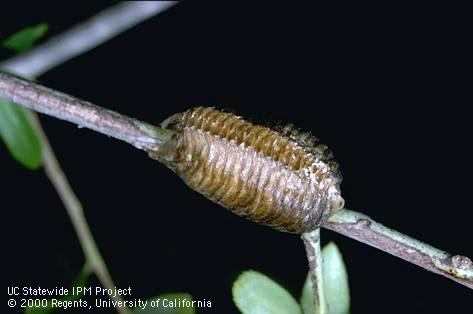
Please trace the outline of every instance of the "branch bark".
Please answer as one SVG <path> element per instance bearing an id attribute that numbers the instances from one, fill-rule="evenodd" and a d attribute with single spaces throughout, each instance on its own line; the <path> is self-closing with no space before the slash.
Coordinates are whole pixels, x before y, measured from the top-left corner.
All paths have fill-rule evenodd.
<path id="1" fill-rule="evenodd" d="M 50 115 L 59 119 L 71 122 L 81 127 L 85 127 L 106 135 L 113 137 L 131 144 L 137 148 L 148 151 L 152 151 L 164 140 L 172 136 L 171 132 L 138 120 L 125 116 L 113 111 L 95 105 L 91 103 L 23 79 L 18 78 L 10 74 L 0 72 L 0 96 L 35 111 Z"/>
<path id="2" fill-rule="evenodd" d="M 430 271 L 446 277 L 467 287 L 473 290 L 473 262 L 467 257 L 459 255 L 452 255 L 387 227 L 375 221 L 369 217 L 358 212 L 345 209 L 342 209 L 330 217 L 328 222 L 323 227 L 334 231 L 369 245 L 412 263 Z"/>

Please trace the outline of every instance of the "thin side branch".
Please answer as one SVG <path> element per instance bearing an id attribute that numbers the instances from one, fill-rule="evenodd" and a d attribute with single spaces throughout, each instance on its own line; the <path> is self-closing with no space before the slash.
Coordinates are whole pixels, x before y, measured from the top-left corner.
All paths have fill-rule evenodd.
<path id="1" fill-rule="evenodd" d="M 345 209 L 342 209 L 329 218 L 328 223 L 324 227 L 379 249 L 435 273 L 442 275 L 467 287 L 473 289 L 473 262 L 467 257 L 459 255 L 453 256 L 446 252 L 442 251 L 422 242 L 389 228 L 358 212 Z"/>
<path id="2" fill-rule="evenodd" d="M 70 218 L 78 238 L 86 259 L 86 266 L 93 270 L 105 288 L 114 290 L 115 285 L 97 246 L 90 229 L 85 218 L 83 208 L 79 200 L 73 191 L 63 171 L 39 122 L 37 115 L 30 111 L 30 119 L 42 143 L 43 163 L 45 172 L 61 199 Z M 116 307 L 118 312 L 124 314 L 131 313 L 126 307 Z M 111 299 L 118 301 L 124 301 L 120 295 L 110 296 Z"/>
<path id="3" fill-rule="evenodd" d="M 304 244 L 309 265 L 310 277 L 312 285 L 313 295 L 315 310 L 315 314 L 327 314 L 327 306 L 325 298 L 324 290 L 323 273 L 323 264 L 321 248 L 320 233 L 320 228 L 314 229 L 314 231 L 302 234 L 301 238 L 302 237 Z"/>
<path id="4" fill-rule="evenodd" d="M 127 1 L 114 6 L 107 9 L 80 24 L 61 34 L 50 39 L 46 42 L 30 51 L 0 63 L 0 68 L 4 69 L 23 77 L 32 78 L 37 76 L 103 43 L 124 31 L 149 18 L 163 11 L 177 3 L 176 1 Z"/>
<path id="5" fill-rule="evenodd" d="M 91 103 L 23 79 L 18 78 L 10 74 L 0 72 L 0 97 L 3 97 L 30 109 L 64 120 L 71 122 L 81 127 L 85 127 L 106 135 L 113 137 L 131 144 L 136 147 L 148 151 L 152 151 L 164 140 L 170 137 L 173 134 L 168 131 L 141 121 L 125 116 L 113 111 L 95 105 Z"/>

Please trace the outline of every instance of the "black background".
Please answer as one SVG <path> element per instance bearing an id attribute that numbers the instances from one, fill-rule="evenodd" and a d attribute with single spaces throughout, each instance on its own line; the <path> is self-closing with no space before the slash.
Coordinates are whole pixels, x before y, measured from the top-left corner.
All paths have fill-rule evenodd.
<path id="1" fill-rule="evenodd" d="M 38 78 L 43 84 L 151 123 L 158 123 L 170 115 L 197 105 L 218 106 L 258 120 L 290 122 L 316 135 L 333 150 L 344 175 L 342 188 L 347 208 L 362 211 L 384 224 L 450 252 L 473 256 L 471 229 L 471 114 L 471 52 L 467 49 L 472 37 L 460 8 L 367 7 L 343 6 L 330 8 L 291 4 L 233 3 L 183 3 L 89 52 L 54 69 Z M 231 284 L 242 270 L 254 269 L 267 274 L 286 287 L 298 300 L 307 269 L 302 241 L 296 236 L 278 232 L 237 217 L 190 190 L 172 172 L 129 145 L 49 117 L 42 116 L 45 130 L 74 189 L 84 205 L 87 218 L 118 287 L 132 287 L 134 298 L 147 298 L 165 292 L 188 291 L 194 298 L 212 300 L 213 308 L 198 313 L 236 313 L 231 296 Z M 0 145 L 0 164 L 4 275 L 6 285 L 54 287 L 67 285 L 84 263 L 81 250 L 63 206 L 43 173 L 26 171 L 10 157 Z M 329 231 L 323 231 L 323 242 L 336 241 L 342 252 L 349 271 L 353 313 L 454 313 L 471 309 L 472 290 L 362 244 Z M 4 6 L 0 22 L 1 40 L 22 27 L 45 21 L 50 24 L 49 36 L 57 34 L 110 4 L 42 3 Z M 3 49 L 0 58 L 7 58 L 12 55 Z"/>

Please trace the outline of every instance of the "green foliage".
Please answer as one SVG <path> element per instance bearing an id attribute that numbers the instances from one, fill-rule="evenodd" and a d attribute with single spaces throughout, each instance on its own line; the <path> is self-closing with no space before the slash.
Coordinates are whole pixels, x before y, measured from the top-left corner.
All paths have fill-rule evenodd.
<path id="1" fill-rule="evenodd" d="M 323 265 L 323 276 L 325 297 L 328 309 L 328 314 L 345 314 L 349 313 L 350 302 L 350 298 L 347 271 L 346 270 L 341 253 L 335 243 L 331 242 L 324 247 L 322 251 Z M 312 288 L 312 284 L 308 274 L 303 288 L 301 300 L 301 304 L 304 314 L 310 314 L 315 313 Z"/>
<path id="2" fill-rule="evenodd" d="M 195 307 L 165 307 L 164 304 L 168 304 L 168 301 L 180 300 L 183 301 L 183 300 L 192 301 L 192 296 L 187 293 L 170 293 L 168 294 L 163 294 L 153 298 L 147 300 L 147 305 L 145 309 L 137 308 L 133 309 L 133 313 L 146 314 L 195 314 Z M 154 307 L 151 306 L 151 300 L 156 302 Z"/>
<path id="3" fill-rule="evenodd" d="M 4 99 L 0 99 L 0 137 L 4 142 L 8 150 L 13 157 L 24 166 L 34 170 L 40 168 L 42 161 L 42 154 L 41 143 L 32 126 L 28 116 L 28 110 L 11 102 Z M 35 42 L 47 32 L 48 26 L 45 22 L 37 25 L 25 28 L 8 37 L 3 43 L 3 47 L 13 50 L 17 52 L 22 52 L 31 48 Z"/>
<path id="4" fill-rule="evenodd" d="M 234 283 L 232 291 L 234 302 L 242 313 L 247 314 L 288 314 L 286 313 L 296 314 L 301 313 L 300 307 L 296 300 L 283 288 L 275 282 L 266 276 L 256 271 L 244 271 L 237 279 Z"/>
<path id="5" fill-rule="evenodd" d="M 91 273 L 89 269 L 85 265 L 80 273 L 76 277 L 71 286 L 69 293 L 72 289 L 72 287 L 85 287 L 87 283 L 89 277 Z M 53 312 L 58 308 L 53 308 L 49 299 L 47 306 L 43 307 L 34 307 L 26 308 L 24 314 L 48 314 Z M 73 296 L 71 292 L 69 295 L 59 299 L 61 301 L 73 301 L 78 300 L 84 295 L 74 295 Z"/>
<path id="6" fill-rule="evenodd" d="M 313 297 L 312 286 L 310 279 L 310 274 L 308 274 L 305 281 L 302 292 L 302 295 L 300 301 L 301 307 L 303 311 L 304 314 L 311 314 L 315 313 L 315 306 Z"/>
<path id="7" fill-rule="evenodd" d="M 312 285 L 309 276 L 307 276 L 302 292 L 302 296 L 299 305 L 290 294 L 290 293 L 266 276 L 260 273 L 253 271 L 244 271 L 234 283 L 232 292 L 234 301 L 240 311 L 244 314 L 294 314 L 301 313 L 301 307 L 304 314 L 314 314 L 315 310 L 313 298 Z M 328 308 L 328 314 L 345 314 L 349 313 L 350 299 L 347 273 L 342 256 L 337 246 L 331 242 L 324 247 L 322 251 L 323 264 L 324 288 L 325 296 Z"/>
<path id="8" fill-rule="evenodd" d="M 48 30 L 48 24 L 44 23 L 33 25 L 34 26 L 27 27 L 13 34 L 6 39 L 3 43 L 3 47 L 14 51 L 20 53 L 30 49 L 34 44 L 38 40 L 45 35 Z"/>
<path id="9" fill-rule="evenodd" d="M 16 160 L 29 169 L 37 169 L 40 167 L 42 160 L 42 154 L 41 143 L 34 130 L 29 119 L 27 109 L 24 108 L 4 99 L 0 99 L 0 135 L 10 153 Z"/>

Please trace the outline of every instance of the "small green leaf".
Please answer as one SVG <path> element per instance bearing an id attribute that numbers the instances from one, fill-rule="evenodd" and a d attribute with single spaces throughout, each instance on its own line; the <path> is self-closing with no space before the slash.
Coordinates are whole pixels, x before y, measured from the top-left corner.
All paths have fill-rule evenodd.
<path id="1" fill-rule="evenodd" d="M 46 304 L 41 303 L 41 307 L 29 307 L 25 309 L 24 314 L 48 314 L 53 312 L 58 308 L 53 308 L 52 303 L 51 305 L 51 300 L 48 299 Z M 91 273 L 90 269 L 86 266 L 84 266 L 72 283 L 71 287 L 85 287 L 88 279 Z M 75 294 L 74 296 L 72 293 L 72 288 L 71 288 L 68 295 L 63 297 L 58 300 L 63 301 L 73 301 L 78 300 L 84 295 Z"/>
<path id="2" fill-rule="evenodd" d="M 328 314 L 345 314 L 349 313 L 350 303 L 350 298 L 347 271 L 346 270 L 341 253 L 335 243 L 331 242 L 322 249 L 323 267 L 323 276 L 325 296 L 328 308 Z M 315 311 L 313 299 L 312 284 L 308 275 L 304 284 L 301 300 L 301 304 L 304 314 L 313 314 Z"/>
<path id="3" fill-rule="evenodd" d="M 32 47 L 37 40 L 44 36 L 48 29 L 48 24 L 43 23 L 28 27 L 27 27 L 13 34 L 6 39 L 3 43 L 3 47 L 14 51 L 18 53 L 24 52 Z"/>
<path id="4" fill-rule="evenodd" d="M 325 294 L 330 314 L 342 314 L 349 313 L 350 303 L 350 297 L 348 279 L 347 271 L 343 261 L 343 258 L 340 251 L 335 243 L 331 242 L 325 246 L 322 251 L 324 272 L 323 270 L 324 280 Z"/>
<path id="5" fill-rule="evenodd" d="M 310 274 L 308 274 L 303 286 L 301 299 L 300 300 L 301 307 L 304 314 L 311 314 L 316 313 L 315 310 L 314 300 L 313 296 L 312 285 L 310 279 Z"/>
<path id="6" fill-rule="evenodd" d="M 192 296 L 187 293 L 171 293 L 167 294 L 163 294 L 153 298 L 143 301 L 146 302 L 146 306 L 143 308 L 138 307 L 134 308 L 133 313 L 146 314 L 196 314 L 195 309 L 192 303 Z"/>
<path id="7" fill-rule="evenodd" d="M 290 293 L 268 277 L 256 271 L 244 271 L 233 284 L 232 292 L 234 301 L 240 311 L 245 314 L 296 314 L 301 313 L 300 307 Z"/>
<path id="8" fill-rule="evenodd" d="M 28 113 L 26 109 L 9 101 L 0 98 L 0 135 L 10 153 L 16 160 L 29 169 L 37 169 L 40 167 L 42 160 L 42 154 L 41 143 L 34 130 L 28 117 Z"/>
<path id="9" fill-rule="evenodd" d="M 48 298 L 47 303 L 48 304 L 44 307 L 27 307 L 24 312 L 26 314 L 48 314 L 53 312 L 54 310 L 52 307 L 50 300 Z"/>

